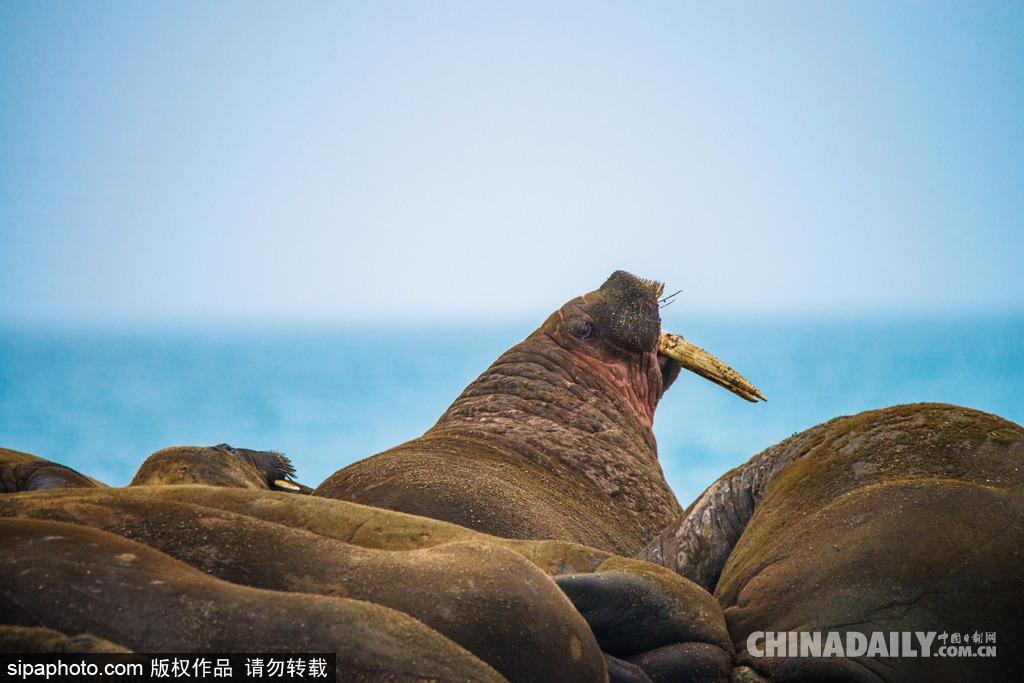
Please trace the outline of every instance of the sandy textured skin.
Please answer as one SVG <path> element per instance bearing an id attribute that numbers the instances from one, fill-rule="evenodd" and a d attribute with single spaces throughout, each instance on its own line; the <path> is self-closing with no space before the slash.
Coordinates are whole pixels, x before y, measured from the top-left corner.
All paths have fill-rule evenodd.
<path id="1" fill-rule="evenodd" d="M 691 646 L 731 653 L 732 645 L 721 610 L 711 594 L 663 567 L 568 542 L 501 539 L 441 521 L 336 500 L 255 489 L 200 486 L 147 486 L 99 491 L 51 491 L 0 497 L 0 515 L 74 521 L 138 540 L 225 580 L 252 586 L 357 597 L 402 609 L 469 649 L 513 680 L 550 680 L 553 672 L 562 680 L 603 680 L 604 670 L 595 671 L 595 638 L 549 576 L 573 583 L 573 596 L 582 601 L 608 594 L 608 585 L 624 584 L 626 599 L 621 610 L 582 613 L 621 659 L 609 657 L 610 666 L 621 665 L 647 681 L 643 668 L 626 661 L 649 657 L 648 672 L 669 676 L 694 669 L 693 660 L 664 662 L 653 658 L 659 651 L 686 652 Z M 607 633 L 634 632 L 637 637 L 607 639 Z M 579 655 L 573 640 L 580 640 Z"/>
<path id="2" fill-rule="evenodd" d="M 836 419 L 788 439 L 722 477 L 640 556 L 663 563 L 709 588 L 722 605 L 737 652 L 738 674 L 781 680 L 1008 680 L 1024 666 L 1024 537 L 1024 428 L 995 416 L 949 405 L 921 404 L 884 409 Z M 747 635 L 756 631 L 810 631 L 996 633 L 997 658 L 756 658 L 746 651 Z"/>
<path id="3" fill-rule="evenodd" d="M 83 524 L 137 541 L 227 582 L 276 591 L 311 593 L 367 601 L 402 611 L 469 650 L 511 681 L 592 681 L 604 678 L 604 657 L 586 622 L 548 576 L 520 554 L 495 544 L 471 540 L 454 540 L 428 548 L 399 551 L 364 548 L 306 531 L 232 512 L 145 495 L 131 489 L 111 491 L 68 491 L 52 496 L 24 495 L 0 497 L 0 517 L 29 518 Z"/>
<path id="4" fill-rule="evenodd" d="M 508 351 L 464 390 L 433 428 L 420 438 L 342 469 L 317 487 L 315 495 L 343 499 L 448 521 L 506 538 L 567 540 L 632 556 L 682 511 L 663 477 L 651 428 L 656 405 L 679 372 L 680 365 L 660 354 L 659 287 L 618 270 L 601 288 L 567 303 L 525 340 Z"/>
<path id="5" fill-rule="evenodd" d="M 29 454 L 0 447 L 0 493 L 8 493 L 65 488 L 85 488 L 104 487 L 105 485 L 66 466 Z"/>
<path id="6" fill-rule="evenodd" d="M 215 486 L 280 490 L 310 493 L 309 489 L 298 484 L 293 480 L 294 468 L 289 459 L 278 451 L 259 451 L 231 447 L 227 443 L 211 447 L 180 446 L 162 449 L 148 457 L 140 467 L 130 484 L 132 486 L 203 484 Z"/>
<path id="7" fill-rule="evenodd" d="M 513 680 L 603 680 L 607 663 L 632 678 L 689 676 L 733 655 L 722 613 L 709 593 L 666 570 L 610 554 L 633 554 L 681 510 L 662 475 L 651 427 L 656 404 L 684 366 L 751 400 L 763 396 L 716 358 L 659 328 L 660 285 L 618 271 L 596 291 L 569 302 L 469 386 L 425 437 L 352 467 L 325 482 L 317 493 L 373 504 L 392 513 L 322 498 L 314 523 L 308 517 L 313 507 L 292 499 L 252 498 L 239 509 L 227 509 L 243 490 L 296 489 L 288 460 L 276 452 L 236 449 L 224 444 L 210 448 L 176 447 L 157 452 L 144 463 L 129 488 L 101 497 L 10 498 L 3 513 L 87 525 L 131 538 L 234 585 L 358 598 L 397 609 L 452 638 Z M 463 525 L 423 530 L 423 516 Z M 409 530 L 403 554 L 393 544 L 397 527 Z M 324 517 L 351 531 L 338 535 L 324 526 Z M 386 553 L 354 548 L 358 536 Z M 212 500 L 171 500 L 183 491 Z M 189 483 L 222 487 L 204 495 Z M 277 511 L 273 520 L 260 518 L 271 507 Z M 614 597 L 615 609 L 599 608 Z M 449 535 L 445 543 L 424 540 Z M 676 340 L 670 353 L 665 339 Z"/>
<path id="8" fill-rule="evenodd" d="M 503 680 L 494 670 L 448 639 L 401 612 L 358 600 L 249 588 L 218 580 L 144 545 L 104 532 L 77 525 L 26 519 L 2 519 L 0 527 L 0 609 L 9 625 L 47 628 L 64 633 L 88 633 L 139 652 L 338 652 L 338 680 L 420 680 L 425 677 L 441 680 Z"/>

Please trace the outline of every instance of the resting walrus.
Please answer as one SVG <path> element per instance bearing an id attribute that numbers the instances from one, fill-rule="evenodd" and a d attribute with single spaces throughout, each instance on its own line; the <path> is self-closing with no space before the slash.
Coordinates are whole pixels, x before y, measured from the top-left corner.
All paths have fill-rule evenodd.
<path id="1" fill-rule="evenodd" d="M 461 394 L 431 430 L 419 438 L 342 469 L 323 482 L 313 493 L 443 520 L 505 538 L 560 539 L 632 556 L 682 511 L 659 466 L 652 424 L 655 407 L 682 367 L 691 370 L 752 401 L 764 398 L 756 389 L 716 359 L 678 337 L 662 333 L 658 308 L 663 286 L 618 270 L 597 290 L 568 302 L 525 340 L 505 353 Z"/>
<path id="2" fill-rule="evenodd" d="M 0 591 L 0 615 L 7 626 L 50 629 L 65 634 L 87 633 L 140 652 L 334 652 L 337 656 L 337 680 L 504 680 L 495 670 L 461 647 L 405 613 L 364 601 L 298 592 L 273 591 L 237 585 L 210 576 L 145 545 L 81 525 L 30 519 L 0 519 L 0 573 L 4 577 Z M 18 633 L 4 627 L 2 641 L 17 640 Z"/>
<path id="3" fill-rule="evenodd" d="M 285 455 L 277 451 L 259 451 L 232 447 L 226 443 L 211 447 L 197 447 L 181 446 L 162 449 L 146 459 L 129 485 L 134 486 L 179 485 L 196 483 L 217 486 L 266 489 L 309 493 L 310 489 L 293 481 L 294 467 Z"/>
<path id="4" fill-rule="evenodd" d="M 746 669 L 747 680 L 874 680 L 1017 680 L 1024 660 L 1024 602 L 1019 591 L 1024 579 L 1024 428 L 1001 418 L 959 406 L 915 403 L 835 419 L 782 441 L 721 477 L 641 554 L 641 558 L 661 564 L 713 591 L 724 612 L 737 655 L 737 672 Z M 835 632 L 844 644 L 864 639 L 844 656 L 809 656 L 787 642 Z M 960 643 L 973 653 L 945 657 L 939 648 Z M 766 646 L 766 634 L 784 633 L 783 642 Z"/>
<path id="5" fill-rule="evenodd" d="M 0 493 L 12 493 L 22 491 L 35 491 L 52 489 L 105 487 L 105 485 L 66 466 L 29 454 L 0 447 Z"/>
<path id="6" fill-rule="evenodd" d="M 480 680 L 487 665 L 511 680 L 602 680 L 606 662 L 614 677 L 727 675 L 734 655 L 720 610 L 708 593 L 665 569 L 583 547 L 578 542 L 632 555 L 680 509 L 658 465 L 651 425 L 655 405 L 684 366 L 754 401 L 758 391 L 710 356 L 660 329 L 658 311 L 661 286 L 618 272 L 597 291 L 569 303 L 471 385 L 428 436 L 370 460 L 394 479 L 366 484 L 377 510 L 323 497 L 294 496 L 265 489 L 304 489 L 290 482 L 291 469 L 280 454 L 228 447 L 163 449 L 146 460 L 130 487 L 112 490 L 15 493 L 0 505 L 0 516 L 31 518 L 0 522 L 10 534 L 0 546 L 0 613 L 8 601 L 7 637 L 24 641 L 26 628 L 53 629 L 68 636 L 84 632 L 147 652 L 173 648 L 187 632 L 193 603 L 211 600 L 229 625 L 241 621 L 241 631 L 214 629 L 201 647 L 250 647 L 242 614 L 275 605 L 294 592 L 324 611 L 327 622 L 342 614 L 357 631 L 392 613 L 409 616 L 424 628 L 409 630 L 413 645 L 430 642 L 426 668 L 410 670 L 401 656 L 378 650 L 367 657 L 382 671 Z M 27 585 L 8 580 L 45 561 L 27 551 L 46 539 L 60 539 L 63 555 L 75 561 L 51 568 L 60 600 L 79 598 L 74 613 L 54 609 L 54 595 L 27 593 Z M 123 602 L 107 609 L 106 591 L 120 595 L 130 588 L 161 617 L 145 634 L 122 618 Z M 161 604 L 162 589 L 147 581 L 152 571 L 174 574 L 174 590 L 190 597 L 180 605 Z M 290 619 L 256 615 L 275 628 L 265 642 L 299 638 Z M 329 644 L 334 635 L 327 627 L 322 642 L 339 650 L 339 673 L 351 674 L 369 663 Z M 465 529 L 472 526 L 507 538 L 555 538 L 563 541 L 510 541 Z M 129 556 L 141 560 L 122 572 L 111 560 Z M 179 503 L 155 502 L 163 497 L 186 497 Z M 450 536 L 441 548 L 430 536 Z M 413 518 L 381 507 L 419 513 Z M 350 547 L 364 543 L 378 552 Z M 424 516 L 457 522 L 460 528 Z"/>
<path id="7" fill-rule="evenodd" d="M 515 550 L 470 537 L 407 551 L 369 549 L 293 527 L 209 507 L 158 498 L 160 492 L 172 488 L 180 495 L 188 495 L 187 487 L 156 487 L 55 491 L 47 495 L 0 495 L 0 527 L 4 518 L 36 519 L 96 529 L 134 541 L 230 584 L 284 593 L 318 594 L 367 602 L 401 611 L 456 643 L 511 680 L 591 681 L 602 674 L 604 663 L 600 649 L 586 623 L 545 573 Z M 52 593 L 38 596 L 43 605 L 26 595 L 11 595 L 17 610 L 31 609 L 33 620 L 22 625 L 93 629 L 94 634 L 124 638 L 115 625 L 96 617 L 97 608 L 87 609 L 94 621 L 51 621 L 43 606 L 54 599 Z M 160 647 L 169 630 L 177 627 L 169 611 L 162 615 L 167 627 L 131 643 L 136 647 Z M 503 621 L 517 624 L 516 632 L 493 637 Z M 0 576 L 7 580 L 8 558 L 0 543 Z M 96 549 L 122 542 L 96 534 Z M 225 490 L 214 493 L 220 502 L 236 497 Z M 67 592 L 73 592 L 71 575 L 61 578 Z M 317 500 L 341 506 L 343 501 Z M 0 588 L 0 605 L 7 591 Z"/>

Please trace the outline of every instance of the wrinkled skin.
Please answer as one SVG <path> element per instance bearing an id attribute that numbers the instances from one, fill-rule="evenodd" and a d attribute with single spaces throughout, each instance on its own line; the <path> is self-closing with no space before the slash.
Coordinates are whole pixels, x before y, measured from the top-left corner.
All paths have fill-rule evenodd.
<path id="1" fill-rule="evenodd" d="M 460 636 L 469 650 L 426 625 L 459 601 L 444 592 L 466 580 L 457 573 L 487 566 L 488 545 L 517 553 L 553 579 L 588 623 L 614 681 L 912 680 L 1010 680 L 1020 665 L 1021 623 L 1022 476 L 1024 429 L 999 418 L 963 408 L 925 404 L 892 408 L 834 420 L 776 445 L 720 479 L 642 554 L 704 583 L 715 597 L 667 568 L 560 541 L 506 540 L 438 521 L 339 501 L 249 488 L 170 486 L 28 492 L 0 498 L 0 515 L 64 526 L 32 529 L 0 536 L 0 593 L 6 625 L 0 627 L 0 642 L 28 649 L 155 647 L 123 623 L 134 602 L 121 597 L 146 585 L 153 571 L 176 582 L 187 612 L 144 589 L 138 598 L 156 609 L 141 616 L 163 638 L 210 638 L 210 646 L 237 650 L 330 637 L 332 618 L 404 634 L 368 658 L 357 659 L 346 635 L 338 644 L 346 676 L 408 678 L 429 669 L 440 677 L 500 679 L 487 665 L 507 666 L 486 647 L 521 642 L 503 613 L 486 612 Z M 746 635 L 757 630 L 955 631 L 994 631 L 1000 647 L 997 659 L 759 658 L 746 651 Z M 312 600 L 327 625 L 313 635 L 286 619 L 278 604 L 305 613 L 318 580 L 329 603 Z M 436 550 L 395 565 L 357 550 L 315 562 L 325 539 L 394 556 Z M 186 615 L 190 604 L 216 605 L 213 622 L 197 633 Z M 56 597 L 30 588 L 47 575 L 50 585 L 62 585 L 74 610 L 54 609 Z M 230 631 L 241 614 L 255 611 L 266 624 L 255 639 L 249 630 Z M 75 581 L 107 585 L 98 602 L 83 603 Z M 367 591 L 362 595 L 406 610 L 366 607 L 377 603 L 338 597 L 341 591 Z M 31 548 L 59 537 L 76 543 L 56 554 Z M 297 561 L 273 548 L 303 548 Z M 182 562 L 223 578 L 185 572 Z M 411 666 L 404 653 L 409 649 L 426 659 Z M 399 626 L 409 613 L 417 614 L 412 631 Z M 398 581 L 372 579 L 394 570 Z M 514 653 L 535 662 L 537 650 Z M 478 634 L 483 642 L 474 645 L 465 633 Z M 294 605 L 283 596 L 300 589 Z M 530 680 L 507 670 L 510 680 Z M 429 570 L 413 580 L 407 572 Z M 426 592 L 406 591 L 414 582 Z M 502 555 L 501 568 L 515 564 Z"/>
<path id="2" fill-rule="evenodd" d="M 532 680 L 560 665 L 558 679 L 629 681 L 900 680 L 1012 680 L 1024 653 L 1022 583 L 1024 429 L 994 416 L 948 405 L 901 406 L 833 420 L 776 445 L 723 477 L 649 544 L 638 559 L 621 558 L 675 502 L 661 478 L 649 425 L 658 400 L 680 369 L 656 350 L 657 297 L 642 281 L 617 273 L 600 290 L 570 302 L 466 389 L 430 433 L 339 473 L 320 488 L 371 498 L 377 509 L 334 499 L 272 492 L 273 460 L 231 447 L 169 449 L 153 461 L 174 465 L 140 477 L 133 488 L 66 491 L 30 490 L 91 485 L 82 475 L 21 453 L 3 462 L 6 491 L 23 491 L 0 499 L 0 642 L 40 649 L 333 649 L 339 653 L 341 679 Z M 995 632 L 1000 654 L 996 659 L 756 657 L 746 644 L 753 631 Z M 180 475 L 225 487 L 169 485 L 159 477 Z"/>
<path id="3" fill-rule="evenodd" d="M 566 540 L 631 556 L 640 550 L 681 511 L 658 462 L 652 424 L 655 407 L 680 370 L 679 363 L 658 353 L 660 326 L 657 293 L 651 284 L 618 270 L 600 289 L 572 300 L 550 316 L 538 330 L 504 354 L 463 392 L 432 428 L 420 438 L 344 468 L 323 482 L 313 493 L 447 521 L 505 538 Z"/>
<path id="4" fill-rule="evenodd" d="M 720 478 L 639 556 L 671 568 L 712 591 L 724 610 L 737 655 L 738 670 L 749 680 L 853 680 L 876 681 L 959 680 L 1011 680 L 1024 664 L 1024 517 L 1024 428 L 995 416 L 949 405 L 921 404 L 884 409 L 836 419 L 785 440 Z M 939 641 L 932 643 L 932 657 L 783 658 L 753 656 L 747 649 L 747 636 L 758 631 L 860 632 L 995 633 L 998 647 L 996 659 L 936 657 Z"/>
<path id="5" fill-rule="evenodd" d="M 336 500 L 266 491 L 280 486 L 295 491 L 281 454 L 219 446 L 166 448 L 147 459 L 129 488 L 82 495 L 64 491 L 10 498 L 1 515 L 23 518 L 6 524 L 20 543 L 2 545 L 1 573 L 31 578 L 33 536 L 64 539 L 66 561 L 49 569 L 77 612 L 53 611 L 54 596 L 26 592 L 27 586 L 12 580 L 0 594 L 7 602 L 10 628 L 52 629 L 66 636 L 85 631 L 120 646 L 162 651 L 196 634 L 190 606 L 215 600 L 220 621 L 196 643 L 232 643 L 230 650 L 255 648 L 241 615 L 289 601 L 283 595 L 319 593 L 342 604 L 314 601 L 315 610 L 338 611 L 369 634 L 401 623 L 389 611 L 414 618 L 423 629 L 410 629 L 412 655 L 427 662 L 420 675 L 486 680 L 485 666 L 513 680 L 603 680 L 611 670 L 614 680 L 691 677 L 696 673 L 721 672 L 734 655 L 721 613 L 710 594 L 664 568 L 616 556 L 600 548 L 633 554 L 680 509 L 662 475 L 651 430 L 654 408 L 679 371 L 681 362 L 659 354 L 658 286 L 618 271 L 597 291 L 570 302 L 472 384 L 423 439 L 368 461 L 388 470 L 350 471 L 346 486 L 365 490 L 377 505 L 459 522 L 462 526 Z M 185 603 L 174 606 L 152 595 L 154 608 L 141 617 L 156 624 L 145 629 L 124 616 L 123 593 L 147 594 L 146 576 L 172 574 Z M 406 657 L 386 647 L 372 653 L 378 675 L 400 679 L 411 674 Z M 306 637 L 277 610 L 259 618 L 268 624 L 267 643 Z M 338 643 L 340 675 L 363 675 L 367 660 L 352 660 L 352 643 Z M 107 568 L 129 555 L 143 559 L 133 574 Z M 332 617 L 325 615 L 324 642 L 330 642 Z M 80 592 L 81 580 L 104 588 Z M 465 527 L 489 530 L 506 538 L 482 534 Z M 319 491 L 339 490 L 332 480 Z"/>

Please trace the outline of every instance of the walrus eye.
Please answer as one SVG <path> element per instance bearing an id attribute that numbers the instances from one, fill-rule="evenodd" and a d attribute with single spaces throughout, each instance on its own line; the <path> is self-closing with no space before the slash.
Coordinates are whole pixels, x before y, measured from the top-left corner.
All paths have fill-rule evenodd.
<path id="1" fill-rule="evenodd" d="M 593 326 L 589 321 L 583 320 L 575 320 L 570 323 L 569 328 L 570 332 L 575 336 L 583 340 L 587 340 L 592 336 L 593 330 Z"/>

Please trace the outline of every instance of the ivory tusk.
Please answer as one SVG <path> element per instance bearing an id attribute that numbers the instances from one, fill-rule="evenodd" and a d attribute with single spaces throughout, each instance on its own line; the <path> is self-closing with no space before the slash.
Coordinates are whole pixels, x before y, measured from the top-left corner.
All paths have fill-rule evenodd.
<path id="1" fill-rule="evenodd" d="M 714 356 L 677 335 L 661 331 L 659 353 L 676 360 L 686 369 L 725 388 L 748 401 L 767 400 L 764 395 L 749 382 L 731 368 Z"/>

